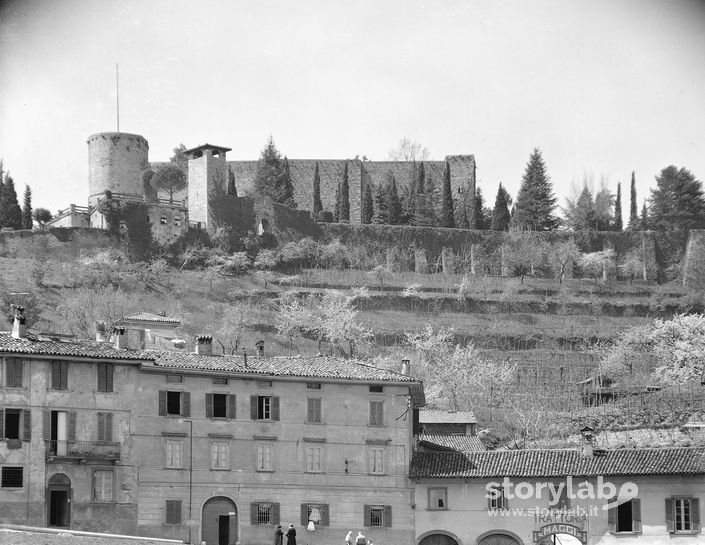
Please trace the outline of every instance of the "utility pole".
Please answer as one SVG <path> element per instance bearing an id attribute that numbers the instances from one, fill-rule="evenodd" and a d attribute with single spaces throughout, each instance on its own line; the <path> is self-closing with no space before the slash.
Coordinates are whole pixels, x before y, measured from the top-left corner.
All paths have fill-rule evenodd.
<path id="1" fill-rule="evenodd" d="M 118 134 L 120 132 L 119 121 L 119 80 L 118 63 L 116 63 L 116 108 L 117 126 L 117 130 Z"/>

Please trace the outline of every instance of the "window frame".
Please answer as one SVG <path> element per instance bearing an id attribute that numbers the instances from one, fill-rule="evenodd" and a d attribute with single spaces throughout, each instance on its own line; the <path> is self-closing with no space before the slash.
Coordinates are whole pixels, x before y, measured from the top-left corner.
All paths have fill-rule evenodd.
<path id="1" fill-rule="evenodd" d="M 255 394 L 250 396 L 250 419 L 252 420 L 266 422 L 275 422 L 280 420 L 280 400 L 279 396 L 268 394 Z M 265 402 L 269 406 L 265 408 Z"/>
<path id="2" fill-rule="evenodd" d="M 306 422 L 309 423 L 319 424 L 323 423 L 322 414 L 322 397 L 307 397 L 307 405 Z"/>
<path id="3" fill-rule="evenodd" d="M 190 392 L 183 390 L 160 390 L 158 393 L 158 412 L 159 416 L 174 417 L 185 417 L 187 418 L 191 416 Z M 169 394 L 179 394 L 179 413 L 169 412 Z"/>
<path id="4" fill-rule="evenodd" d="M 386 475 L 386 450 L 384 446 L 368 446 L 368 473 L 371 475 Z M 379 459 L 381 466 L 381 470 L 377 470 L 377 454 L 380 454 Z"/>
<path id="5" fill-rule="evenodd" d="M 24 467 L 23 465 L 3 464 L 0 468 L 0 490 L 24 490 L 26 482 Z M 5 474 L 6 470 L 20 470 L 21 484 L 20 486 L 6 486 L 5 484 L 6 478 Z"/>
<path id="6" fill-rule="evenodd" d="M 427 487 L 427 510 L 432 511 L 443 511 L 448 510 L 448 487 Z M 442 492 L 442 497 L 437 498 L 443 501 L 444 506 L 433 505 L 432 497 L 434 492 Z"/>
<path id="7" fill-rule="evenodd" d="M 508 509 L 508 502 L 504 486 L 500 484 L 501 485 L 490 487 L 494 490 L 499 490 L 500 492 L 499 496 L 493 498 L 489 497 L 487 498 L 488 502 L 488 510 L 493 510 Z"/>
<path id="8" fill-rule="evenodd" d="M 107 363 L 101 362 L 96 365 L 97 381 L 97 391 L 103 393 L 114 393 L 114 363 Z"/>
<path id="9" fill-rule="evenodd" d="M 369 414 L 368 425 L 376 427 L 384 427 L 384 400 L 378 399 L 369 399 Z M 378 409 L 373 409 L 373 407 L 378 407 Z"/>
<path id="10" fill-rule="evenodd" d="M 700 512 L 700 498 L 690 495 L 678 495 L 666 498 L 666 522 L 667 530 L 670 535 L 693 535 L 701 533 Z M 688 521 L 689 529 L 677 529 L 678 521 L 676 516 L 678 508 L 678 502 L 687 502 L 688 508 Z"/>
<path id="11" fill-rule="evenodd" d="M 260 442 L 256 444 L 256 472 L 274 472 L 274 459 L 273 461 L 274 451 L 272 442 Z M 266 464 L 260 463 L 265 461 L 269 463 Z"/>
<path id="12" fill-rule="evenodd" d="M 631 535 L 640 534 L 642 529 L 641 520 L 641 502 L 640 498 L 633 498 L 629 500 L 609 509 L 608 510 L 608 528 L 610 533 L 614 535 Z M 631 530 L 620 530 L 620 508 L 625 509 L 622 507 L 626 504 L 630 504 L 630 516 Z"/>
<path id="13" fill-rule="evenodd" d="M 103 443 L 111 443 L 115 442 L 113 433 L 114 429 L 113 422 L 113 413 L 109 412 L 100 411 L 96 413 L 97 430 L 96 428 L 97 441 Z M 102 431 L 102 437 L 101 434 L 101 429 Z"/>
<path id="14" fill-rule="evenodd" d="M 62 360 L 51 360 L 50 365 L 50 390 L 59 391 L 64 391 L 68 390 L 68 372 L 69 362 Z M 58 374 L 58 386 L 55 381 Z"/>
<path id="15" fill-rule="evenodd" d="M 113 503 L 116 501 L 115 496 L 115 471 L 110 468 L 94 468 L 92 474 L 92 480 L 91 503 Z M 109 499 L 98 498 L 96 493 L 97 477 L 98 473 L 110 474 L 112 482 L 111 485 L 111 493 Z"/>
<path id="16" fill-rule="evenodd" d="M 230 441 L 223 439 L 210 440 L 210 469 L 218 471 L 228 471 L 231 469 L 230 464 Z M 224 465 L 220 466 L 216 462 L 221 459 L 215 449 L 217 447 L 224 447 L 224 451 L 222 461 Z"/>
<path id="17" fill-rule="evenodd" d="M 31 441 L 32 428 L 31 413 L 30 409 L 19 408 L 10 406 L 11 407 L 6 407 L 0 408 L 0 440 L 27 442 Z M 18 426 L 18 437 L 8 438 L 7 435 L 7 411 L 12 411 L 12 414 L 19 413 Z"/>
<path id="18" fill-rule="evenodd" d="M 330 513 L 329 504 L 321 502 L 305 502 L 300 504 L 301 514 L 301 518 L 300 522 L 303 527 L 308 527 L 309 522 L 313 522 L 316 528 L 320 527 L 318 526 L 327 527 L 330 525 Z M 311 513 L 314 508 L 319 510 L 320 518 L 318 522 L 311 520 Z"/>
<path id="19" fill-rule="evenodd" d="M 317 474 L 324 472 L 324 462 L 325 450 L 322 444 L 318 443 L 306 444 L 305 449 L 305 464 L 306 462 L 305 471 L 306 473 Z"/>
<path id="20" fill-rule="evenodd" d="M 167 469 L 184 469 L 184 440 L 179 438 L 171 437 L 165 437 L 165 457 L 164 461 L 165 463 L 164 467 Z M 174 454 L 173 450 L 170 455 L 170 445 L 173 449 L 175 445 L 178 445 L 178 450 L 179 464 L 177 465 L 173 464 Z M 169 464 L 171 458 L 172 464 Z"/>
<path id="21" fill-rule="evenodd" d="M 7 356 L 3 358 L 4 362 L 4 387 L 9 388 L 24 388 L 24 359 L 22 358 Z M 19 385 L 16 384 L 19 380 Z"/>
<path id="22" fill-rule="evenodd" d="M 179 525 L 183 524 L 183 500 L 165 499 L 165 525 Z M 168 520 L 177 512 L 176 509 L 178 506 L 178 521 L 172 520 Z"/>

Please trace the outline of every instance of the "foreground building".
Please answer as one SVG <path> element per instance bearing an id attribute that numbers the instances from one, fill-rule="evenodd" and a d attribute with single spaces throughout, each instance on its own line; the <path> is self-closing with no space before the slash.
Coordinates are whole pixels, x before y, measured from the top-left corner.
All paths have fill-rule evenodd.
<path id="1" fill-rule="evenodd" d="M 413 490 L 407 474 L 414 441 L 414 413 L 424 403 L 422 383 L 403 374 L 379 369 L 358 361 L 328 358 L 211 356 L 211 337 L 198 337 L 197 353 L 127 350 L 127 334 L 120 328 L 111 343 L 29 336 L 16 318 L 14 333 L 0 333 L 0 411 L 2 426 L 0 433 L 0 510 L 4 522 L 182 539 L 196 544 L 271 543 L 276 524 L 295 524 L 300 541 L 311 544 L 338 541 L 350 530 L 362 530 L 375 543 L 406 544 L 414 541 Z"/>

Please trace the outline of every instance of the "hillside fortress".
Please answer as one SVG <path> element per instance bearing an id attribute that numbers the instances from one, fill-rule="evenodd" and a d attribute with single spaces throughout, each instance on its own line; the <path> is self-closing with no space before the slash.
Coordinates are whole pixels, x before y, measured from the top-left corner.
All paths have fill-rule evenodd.
<path id="1" fill-rule="evenodd" d="M 149 220 L 155 240 L 164 243 L 171 242 L 187 231 L 190 226 L 213 231 L 208 196 L 215 184 L 226 184 L 228 169 L 234 173 L 238 196 L 253 197 L 255 193 L 254 183 L 258 160 L 228 161 L 226 156 L 230 148 L 206 144 L 187 150 L 188 162 L 187 187 L 169 199 L 151 197 L 143 186 L 142 174 L 147 168 L 157 169 L 164 162 L 149 162 L 149 143 L 142 135 L 118 132 L 105 132 L 92 135 L 87 139 L 89 172 L 88 177 L 89 198 L 87 206 L 70 205 L 49 223 L 53 227 L 94 227 L 105 228 L 107 222 L 99 210 L 100 201 L 106 198 L 106 190 L 118 202 L 144 202 L 148 208 Z M 335 206 L 336 191 L 343 178 L 344 166 L 348 166 L 350 210 L 350 224 L 361 224 L 362 195 L 367 185 L 386 184 L 392 174 L 401 193 L 407 189 L 416 164 L 410 161 L 369 161 L 356 158 L 342 160 L 320 159 L 289 159 L 291 177 L 294 188 L 294 197 L 299 209 L 311 211 L 313 207 L 313 181 L 316 164 L 319 168 L 321 200 L 324 210 L 332 211 Z M 462 195 L 474 195 L 476 182 L 476 163 L 473 155 L 447 155 L 443 161 L 424 161 L 426 178 L 440 188 L 446 161 L 450 166 L 452 192 L 456 200 L 462 200 Z"/>

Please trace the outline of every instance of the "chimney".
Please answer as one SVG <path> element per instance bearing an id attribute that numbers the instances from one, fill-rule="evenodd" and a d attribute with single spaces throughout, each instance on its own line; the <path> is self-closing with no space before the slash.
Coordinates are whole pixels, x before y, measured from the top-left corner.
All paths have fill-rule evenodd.
<path id="1" fill-rule="evenodd" d="M 13 338 L 18 339 L 26 338 L 27 334 L 26 327 L 26 319 L 24 315 L 24 307 L 20 306 L 13 305 L 15 313 L 12 332 L 11 335 Z"/>
<path id="2" fill-rule="evenodd" d="M 114 339 L 114 349 L 127 349 L 127 344 L 128 336 L 125 327 L 119 326 L 114 327 L 114 331 L 113 335 Z"/>
<path id="3" fill-rule="evenodd" d="M 196 348 L 195 353 L 201 355 L 212 355 L 212 336 L 208 335 L 199 335 L 195 337 L 196 344 Z"/>
<path id="4" fill-rule="evenodd" d="M 410 360 L 407 358 L 403 358 L 402 361 L 401 374 L 407 376 L 409 376 L 410 370 Z"/>
<path id="5" fill-rule="evenodd" d="M 258 357 L 264 357 L 264 342 L 263 340 L 259 340 L 255 345 L 257 350 L 257 353 Z"/>
<path id="6" fill-rule="evenodd" d="M 593 442 L 594 434 L 594 430 L 591 426 L 586 426 L 580 430 L 583 440 L 582 454 L 584 458 L 592 458 L 594 455 Z"/>
<path id="7" fill-rule="evenodd" d="M 108 342 L 109 340 L 106 333 L 106 327 L 104 322 L 99 321 L 95 323 L 96 338 L 96 342 L 103 343 Z"/>
<path id="8" fill-rule="evenodd" d="M 244 363 L 244 367 L 247 368 L 247 353 L 245 349 L 243 347 L 243 355 Z"/>

